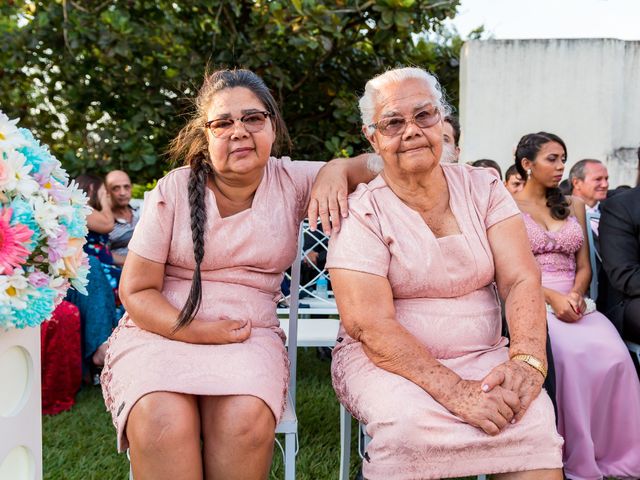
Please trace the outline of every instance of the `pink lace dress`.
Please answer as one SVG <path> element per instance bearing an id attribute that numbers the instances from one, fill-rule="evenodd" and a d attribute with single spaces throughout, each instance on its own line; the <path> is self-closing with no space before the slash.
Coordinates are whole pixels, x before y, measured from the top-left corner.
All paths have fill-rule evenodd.
<path id="1" fill-rule="evenodd" d="M 280 288 L 284 270 L 290 266 L 296 255 L 299 224 L 305 215 L 312 183 L 323 162 L 293 162 L 288 159 L 271 158 L 249 209 L 228 217 L 221 217 L 212 190 L 206 193 L 207 226 L 205 236 L 205 254 L 202 264 L 202 305 L 196 321 L 215 322 L 222 318 L 252 319 L 252 335 L 242 343 L 218 345 L 191 344 L 169 339 L 140 328 L 126 313 L 111 336 L 101 382 L 105 401 L 117 430 L 119 451 L 127 449 L 126 423 L 131 409 L 141 397 L 151 392 L 166 391 L 197 395 L 252 395 L 263 400 L 278 421 L 283 410 L 289 372 L 283 334 L 276 313 L 276 302 L 281 297 Z M 166 265 L 162 293 L 171 304 L 180 309 L 188 298 L 195 266 L 190 224 L 190 211 L 186 195 L 190 169 L 183 167 L 172 171 L 160 180 L 145 202 L 143 212 L 129 245 L 130 250 L 147 259 Z"/>
<path id="2" fill-rule="evenodd" d="M 608 476 L 640 478 L 640 385 L 630 356 L 614 325 L 598 311 L 583 316 L 577 323 L 565 323 L 551 313 L 547 314 L 549 333 L 554 358 L 558 412 L 558 430 L 565 439 L 564 455 L 565 475 L 574 480 L 595 480 Z M 533 252 L 541 268 L 543 286 L 567 294 L 573 286 L 576 268 L 575 256 L 584 241 L 581 227 L 575 217 L 569 217 L 560 230 L 555 232 L 546 231 L 525 212 L 525 223 Z"/>
<path id="3" fill-rule="evenodd" d="M 401 201 L 379 176 L 367 185 L 361 185 L 349 200 L 349 213 L 337 235 L 332 236 L 327 266 L 363 272 L 386 277 L 392 288 L 397 321 L 429 349 L 439 361 L 465 379 L 480 380 L 495 366 L 508 360 L 507 340 L 501 336 L 501 313 L 494 283 L 495 268 L 486 230 L 509 217 L 519 216 L 519 210 L 501 182 L 487 170 L 446 163 L 443 167 L 450 194 L 450 205 L 462 234 L 436 238 L 417 212 Z M 507 426 L 499 435 L 491 436 L 457 418 L 415 383 L 376 366 L 363 350 L 362 344 L 350 337 L 341 329 L 339 342 L 333 354 L 332 373 L 334 387 L 340 400 L 353 415 L 367 425 L 367 432 L 372 437 L 363 466 L 364 477 L 371 480 L 407 480 L 441 478 L 562 467 L 561 439 L 556 431 L 553 407 L 545 390 L 534 400 L 520 422 Z"/>

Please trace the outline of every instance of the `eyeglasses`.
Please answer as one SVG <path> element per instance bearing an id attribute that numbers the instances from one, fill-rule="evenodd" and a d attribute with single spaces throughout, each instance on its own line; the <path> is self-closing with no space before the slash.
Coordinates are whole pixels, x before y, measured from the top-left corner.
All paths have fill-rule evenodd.
<path id="1" fill-rule="evenodd" d="M 267 119 L 271 115 L 271 112 L 265 111 L 256 111 L 244 115 L 238 119 L 233 119 L 229 118 L 210 120 L 205 123 L 205 128 L 209 129 L 216 138 L 220 138 L 222 139 L 229 138 L 233 133 L 236 120 L 240 121 L 248 133 L 255 133 L 263 130 Z"/>
<path id="2" fill-rule="evenodd" d="M 436 107 L 432 107 L 421 111 L 415 114 L 411 119 L 407 120 L 402 117 L 392 117 L 383 119 L 376 123 L 370 124 L 369 127 L 378 130 L 382 135 L 390 137 L 403 134 L 409 123 L 413 123 L 420 128 L 428 128 L 433 126 L 440 120 L 441 116 L 440 110 Z"/>

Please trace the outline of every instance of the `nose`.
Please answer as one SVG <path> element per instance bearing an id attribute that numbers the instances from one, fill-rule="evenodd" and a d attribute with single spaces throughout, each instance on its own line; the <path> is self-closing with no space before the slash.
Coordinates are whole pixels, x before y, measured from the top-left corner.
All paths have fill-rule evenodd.
<path id="1" fill-rule="evenodd" d="M 403 139 L 408 139 L 414 136 L 422 136 L 423 132 L 421 128 L 415 123 L 415 119 L 411 118 L 410 120 L 406 121 L 405 128 L 402 135 Z"/>
<path id="2" fill-rule="evenodd" d="M 249 133 L 246 129 L 245 124 L 239 119 L 235 119 L 234 124 L 232 128 L 232 133 L 231 138 L 246 138 L 249 134 Z"/>

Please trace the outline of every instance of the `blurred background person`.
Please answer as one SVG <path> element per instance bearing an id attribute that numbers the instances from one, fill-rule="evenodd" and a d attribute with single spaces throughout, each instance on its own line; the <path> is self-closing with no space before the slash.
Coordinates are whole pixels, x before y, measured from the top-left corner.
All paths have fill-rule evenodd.
<path id="1" fill-rule="evenodd" d="M 475 167 L 492 169 L 497 173 L 498 178 L 502 180 L 502 173 L 501 169 L 499 165 L 496 161 L 489 159 L 480 159 L 470 163 L 471 166 Z"/>
<path id="2" fill-rule="evenodd" d="M 525 183 L 523 179 L 517 171 L 516 165 L 512 164 L 507 170 L 505 174 L 505 178 L 504 183 L 507 189 L 512 195 L 518 192 L 523 188 Z"/>
<path id="3" fill-rule="evenodd" d="M 459 142 L 461 131 L 459 121 L 455 115 L 450 114 L 445 116 L 443 120 L 443 154 L 441 162 L 448 163 L 458 163 L 460 153 Z"/>
<path id="4" fill-rule="evenodd" d="M 115 170 L 108 173 L 105 180 L 107 191 L 110 197 L 111 203 L 111 209 L 114 219 L 114 226 L 109 235 L 109 244 L 114 260 L 115 264 L 122 266 L 128 252 L 128 245 L 136 225 L 139 219 L 139 209 L 131 205 L 132 184 L 130 178 L 126 172 L 119 170 Z"/>

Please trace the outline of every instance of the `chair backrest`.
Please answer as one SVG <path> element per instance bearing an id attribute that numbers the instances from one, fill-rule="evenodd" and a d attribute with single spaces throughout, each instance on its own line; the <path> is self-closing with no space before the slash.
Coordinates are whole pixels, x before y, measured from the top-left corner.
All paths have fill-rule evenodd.
<path id="1" fill-rule="evenodd" d="M 293 405 L 295 409 L 296 397 L 297 352 L 298 320 L 300 281 L 300 275 L 301 269 L 303 229 L 301 224 L 298 236 L 298 240 L 297 255 L 292 265 L 290 278 L 291 282 L 290 293 L 288 297 L 289 305 L 289 330 L 287 334 L 288 344 L 288 357 L 290 364 L 290 369 L 289 390 Z"/>
<path id="2" fill-rule="evenodd" d="M 329 281 L 328 273 L 326 269 L 319 267 L 311 260 L 311 252 L 328 252 L 328 236 L 320 230 L 311 231 L 306 220 L 300 226 L 298 238 L 298 251 L 290 273 L 284 273 L 290 281 L 290 293 L 285 299 L 289 304 L 288 310 L 279 309 L 279 313 L 288 313 L 289 318 L 288 335 L 288 354 L 291 375 L 289 389 L 294 408 L 296 396 L 297 349 L 298 339 L 298 322 L 300 313 L 317 318 L 318 314 L 333 315 L 338 313 L 335 301 L 332 297 L 325 298 L 315 290 L 319 279 L 324 278 Z M 301 270 L 303 262 L 312 272 L 311 277 L 301 283 Z M 327 332 L 322 332 L 325 337 Z M 306 295 L 301 298 L 302 294 Z"/>
<path id="3" fill-rule="evenodd" d="M 590 296 L 593 300 L 597 300 L 598 290 L 598 277 L 597 260 L 601 260 L 599 253 L 595 247 L 594 234 L 591 226 L 593 220 L 599 222 L 600 216 L 600 212 L 586 212 L 586 225 L 591 269 L 592 274 L 590 288 Z"/>

